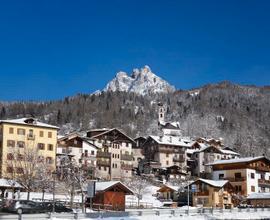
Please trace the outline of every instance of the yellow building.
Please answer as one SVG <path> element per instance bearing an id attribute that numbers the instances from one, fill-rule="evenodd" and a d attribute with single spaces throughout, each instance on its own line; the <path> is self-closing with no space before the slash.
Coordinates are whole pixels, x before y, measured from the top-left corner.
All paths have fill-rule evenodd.
<path id="1" fill-rule="evenodd" d="M 21 119 L 4 120 L 0 120 L 0 176 L 10 178 L 12 173 L 19 174 L 23 172 L 22 169 L 17 167 L 14 171 L 14 167 L 10 165 L 15 161 L 15 163 L 26 160 L 27 156 L 25 152 L 30 152 L 37 155 L 39 162 L 44 162 L 48 170 L 49 171 L 55 170 L 55 161 L 56 153 L 57 135 L 58 127 L 40 122 L 33 118 L 19 118 Z"/>
<path id="2" fill-rule="evenodd" d="M 200 178 L 192 183 L 191 185 L 195 186 L 195 191 L 192 196 L 193 202 L 193 206 L 213 207 L 226 208 L 231 208 L 233 207 L 233 203 L 232 198 L 234 190 L 232 185 L 230 184 L 228 180 L 214 180 L 202 179 Z"/>

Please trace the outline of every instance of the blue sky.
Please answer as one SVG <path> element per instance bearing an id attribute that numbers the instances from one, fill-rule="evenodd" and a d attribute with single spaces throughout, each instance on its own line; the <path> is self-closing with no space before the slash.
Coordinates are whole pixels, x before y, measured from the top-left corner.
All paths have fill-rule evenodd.
<path id="1" fill-rule="evenodd" d="M 195 88 L 205 84 L 227 80 L 242 84 L 270 85 L 270 1 L 241 0 L 199 1 L 179 1 L 166 0 L 162 1 L 138 0 L 108 1 L 96 0 L 86 1 L 51 0 L 42 1 L 0 1 L 0 100 L 45 100 L 58 99 L 78 93 L 90 93 L 98 89 L 102 89 L 108 81 L 114 77 L 116 72 L 121 70 L 131 72 L 133 68 L 149 65 L 155 73 L 181 89 Z"/>

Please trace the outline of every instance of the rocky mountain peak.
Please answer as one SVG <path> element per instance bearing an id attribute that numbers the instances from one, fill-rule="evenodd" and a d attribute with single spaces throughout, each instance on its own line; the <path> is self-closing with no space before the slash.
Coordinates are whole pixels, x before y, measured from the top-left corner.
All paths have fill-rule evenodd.
<path id="1" fill-rule="evenodd" d="M 120 91 L 133 92 L 139 94 L 144 95 L 152 93 L 166 93 L 175 91 L 175 87 L 169 84 L 169 83 L 153 73 L 150 68 L 150 67 L 146 65 L 142 68 L 138 69 L 138 68 L 133 69 L 133 70 L 130 76 L 125 72 L 121 71 L 117 73 L 115 78 L 107 84 L 107 85 L 103 91 Z"/>

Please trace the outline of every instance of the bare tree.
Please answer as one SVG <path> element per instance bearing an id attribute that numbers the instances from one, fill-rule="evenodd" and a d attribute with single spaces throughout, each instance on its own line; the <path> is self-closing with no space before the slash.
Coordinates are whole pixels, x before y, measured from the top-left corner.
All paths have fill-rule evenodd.
<path id="1" fill-rule="evenodd" d="M 142 178 L 138 176 L 133 176 L 133 177 L 129 179 L 125 179 L 123 182 L 132 190 L 137 198 L 137 202 L 138 208 L 140 205 L 140 200 L 141 200 L 143 195 L 149 191 L 147 188 L 150 184 L 147 180 Z"/>
<path id="2" fill-rule="evenodd" d="M 7 174 L 8 177 L 15 180 L 21 184 L 26 189 L 27 193 L 27 199 L 30 200 L 30 192 L 40 189 L 40 187 L 44 190 L 49 184 L 50 176 L 51 178 L 51 173 L 50 166 L 46 162 L 38 149 L 39 148 L 25 147 L 21 148 L 14 148 L 10 149 L 6 163 L 9 170 Z M 43 186 L 41 187 L 41 182 Z"/>

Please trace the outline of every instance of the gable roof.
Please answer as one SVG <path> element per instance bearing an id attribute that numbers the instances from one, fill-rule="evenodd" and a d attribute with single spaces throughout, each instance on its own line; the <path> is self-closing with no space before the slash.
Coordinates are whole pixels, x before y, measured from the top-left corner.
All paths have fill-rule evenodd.
<path id="1" fill-rule="evenodd" d="M 125 185 L 122 182 L 118 181 L 107 181 L 105 182 L 96 182 L 96 184 L 95 188 L 96 192 L 103 192 L 107 191 L 116 186 L 120 187 L 123 191 L 125 191 L 126 194 L 132 195 L 134 194 L 132 190 L 130 189 Z"/>
<path id="2" fill-rule="evenodd" d="M 28 118 L 22 118 L 16 119 L 4 120 L 0 120 L 0 123 L 6 123 L 11 124 L 24 125 L 29 126 L 42 127 L 54 129 L 59 129 L 59 127 L 52 125 L 41 122 L 34 118 L 30 118 L 32 117 Z"/>
<path id="3" fill-rule="evenodd" d="M 23 186 L 17 182 L 13 180 L 9 180 L 4 178 L 1 178 L 0 181 L 0 187 L 9 188 L 23 188 Z"/>
<path id="4" fill-rule="evenodd" d="M 107 130 L 101 133 L 91 137 L 92 138 L 97 138 L 101 136 L 109 133 L 115 130 L 117 131 L 126 137 L 132 142 L 135 143 L 135 140 L 134 142 L 133 138 L 130 137 L 124 133 L 124 132 L 117 128 L 113 128 L 109 130 Z"/>
<path id="5" fill-rule="evenodd" d="M 198 178 L 200 179 L 195 180 L 194 182 L 189 185 L 191 185 L 199 181 L 203 182 L 209 185 L 217 188 L 221 188 L 230 181 L 226 180 L 213 180 Z"/>
<path id="6" fill-rule="evenodd" d="M 206 164 L 211 166 L 213 165 L 228 164 L 243 163 L 247 163 L 263 159 L 267 159 L 269 161 L 265 156 L 259 156 L 257 157 L 251 157 L 239 158 L 235 159 L 223 160 L 218 160 L 213 162 L 209 164 Z"/>
<path id="7" fill-rule="evenodd" d="M 184 139 L 180 137 L 174 136 L 170 136 L 166 135 L 159 137 L 161 136 L 155 136 L 151 135 L 147 138 L 151 138 L 152 139 L 159 144 L 164 145 L 169 145 L 185 147 L 191 147 L 197 142 L 193 141 Z"/>
<path id="8" fill-rule="evenodd" d="M 176 190 L 176 193 L 179 189 L 179 187 L 178 186 L 174 186 L 165 184 L 161 186 L 157 191 L 158 192 L 164 192 L 167 190 L 165 189 L 170 189 L 170 190 L 175 192 Z"/>

